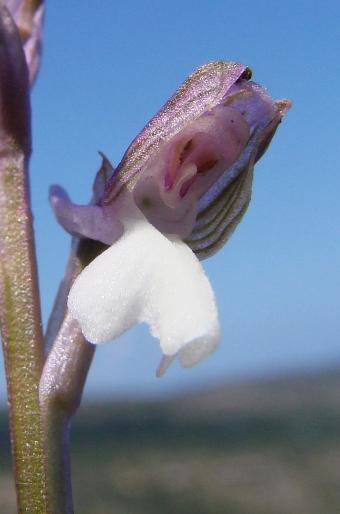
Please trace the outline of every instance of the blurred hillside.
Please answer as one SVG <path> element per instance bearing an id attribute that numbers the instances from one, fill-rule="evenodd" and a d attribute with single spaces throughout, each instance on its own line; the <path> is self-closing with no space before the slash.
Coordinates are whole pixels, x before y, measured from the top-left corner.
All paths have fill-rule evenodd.
<path id="1" fill-rule="evenodd" d="M 124 402 L 83 406 L 74 421 L 72 437 L 75 511 L 84 514 L 164 514 L 340 514 L 340 369 L 328 372 L 301 375 L 229 385 L 165 401 L 149 402 Z M 2 414 L 0 430 L 0 513 L 15 514 L 13 486 L 11 478 L 7 428 Z"/>

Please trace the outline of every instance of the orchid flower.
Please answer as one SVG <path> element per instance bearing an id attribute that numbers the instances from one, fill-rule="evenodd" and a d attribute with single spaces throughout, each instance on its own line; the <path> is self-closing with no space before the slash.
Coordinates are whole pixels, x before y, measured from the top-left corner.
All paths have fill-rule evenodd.
<path id="1" fill-rule="evenodd" d="M 214 293 L 199 261 L 212 255 L 224 245 L 245 213 L 250 200 L 254 164 L 265 152 L 278 125 L 291 104 L 288 100 L 274 101 L 263 87 L 251 81 L 251 70 L 240 63 L 211 62 L 197 69 L 184 83 L 134 140 L 115 171 L 105 157 L 95 182 L 94 196 L 89 206 L 78 206 L 72 203 L 67 194 L 60 186 L 51 186 L 50 199 L 57 220 L 70 234 L 100 241 L 109 247 L 82 271 L 73 285 L 68 298 L 68 306 L 72 316 L 77 320 L 86 339 L 95 344 L 107 342 L 119 336 L 137 322 L 149 323 L 151 334 L 159 339 L 163 355 L 157 374 L 162 376 L 177 354 L 182 367 L 194 366 L 215 351 L 219 343 L 220 331 Z"/>

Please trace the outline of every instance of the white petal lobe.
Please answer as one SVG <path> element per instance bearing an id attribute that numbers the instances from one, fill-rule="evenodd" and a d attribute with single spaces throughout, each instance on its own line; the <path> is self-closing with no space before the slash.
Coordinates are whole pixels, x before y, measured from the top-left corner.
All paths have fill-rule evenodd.
<path id="1" fill-rule="evenodd" d="M 124 221 L 125 231 L 122 237 L 112 246 L 97 258 L 83 271 L 74 284 L 70 292 L 68 305 L 72 314 L 78 321 L 86 338 L 93 343 L 104 343 L 119 336 L 137 322 L 148 322 L 152 335 L 160 339 L 162 351 L 166 355 L 174 355 L 181 350 L 180 359 L 183 366 L 188 367 L 197 363 L 212 353 L 218 345 L 219 337 L 219 326 L 214 296 L 209 282 L 199 262 L 189 247 L 176 236 L 166 237 L 147 222 L 143 215 L 129 223 Z"/>

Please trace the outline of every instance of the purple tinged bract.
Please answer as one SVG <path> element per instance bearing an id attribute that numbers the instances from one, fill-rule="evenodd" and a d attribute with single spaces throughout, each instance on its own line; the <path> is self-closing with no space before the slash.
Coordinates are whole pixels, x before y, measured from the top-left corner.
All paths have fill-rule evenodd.
<path id="1" fill-rule="evenodd" d="M 7 7 L 11 14 L 19 30 L 23 44 L 28 67 L 31 88 L 34 83 L 38 72 L 41 58 L 42 44 L 42 32 L 44 9 L 44 5 L 43 0 L 3 0 L 3 2 Z"/>

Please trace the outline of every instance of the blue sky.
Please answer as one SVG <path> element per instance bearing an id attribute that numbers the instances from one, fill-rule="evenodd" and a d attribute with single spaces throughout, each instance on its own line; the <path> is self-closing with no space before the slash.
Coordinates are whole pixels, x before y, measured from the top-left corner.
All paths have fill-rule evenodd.
<path id="1" fill-rule="evenodd" d="M 173 1 L 129 0 L 122 2 L 107 0 L 85 2 L 60 0 L 46 3 L 44 55 L 40 74 L 32 96 L 34 149 L 31 165 L 31 180 L 44 322 L 48 316 L 68 252 L 69 238 L 55 222 L 47 201 L 47 190 L 51 183 L 62 183 L 76 203 L 87 203 L 90 197 L 93 178 L 100 164 L 98 150 L 104 151 L 114 165 L 118 163 L 131 140 L 181 83 L 197 66 L 212 60 L 239 61 L 253 68 L 253 80 L 267 87 L 274 98 L 290 98 L 295 103 L 281 125 L 268 152 L 256 167 L 252 202 L 244 219 L 224 249 L 204 264 L 216 293 L 223 334 L 220 350 L 196 369 L 185 371 L 174 365 L 163 379 L 156 379 L 154 372 L 160 356 L 159 344 L 148 335 L 147 327 L 136 328 L 117 341 L 98 348 L 85 394 L 161 394 L 210 382 L 340 363 L 339 279 L 340 251 L 339 231 L 340 197 L 339 94 L 340 72 L 338 64 L 340 6 L 337 2 L 290 1 Z M 0 392 L 5 400 L 4 379 L 0 375 Z"/>

